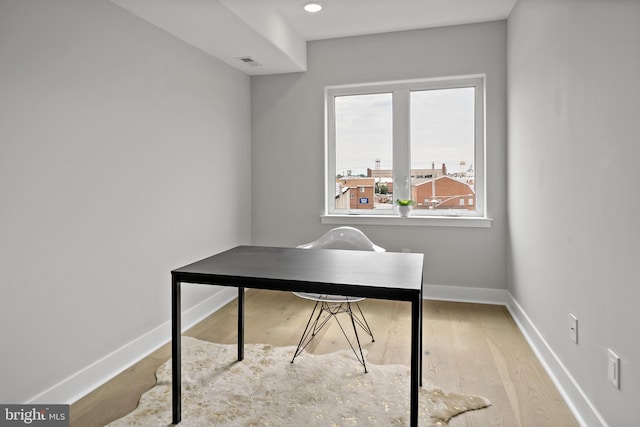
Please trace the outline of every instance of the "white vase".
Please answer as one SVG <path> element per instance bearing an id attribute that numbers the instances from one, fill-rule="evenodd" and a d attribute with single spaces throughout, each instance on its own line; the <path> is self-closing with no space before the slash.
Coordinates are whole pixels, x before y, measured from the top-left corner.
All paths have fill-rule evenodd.
<path id="1" fill-rule="evenodd" d="M 401 217 L 406 217 L 410 216 L 412 210 L 412 206 L 406 205 L 408 206 L 398 206 L 398 212 Z"/>

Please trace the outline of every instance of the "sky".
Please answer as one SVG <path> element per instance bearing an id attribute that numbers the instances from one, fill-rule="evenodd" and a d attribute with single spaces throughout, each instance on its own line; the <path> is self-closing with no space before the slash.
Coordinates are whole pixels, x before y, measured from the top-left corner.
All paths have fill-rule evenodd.
<path id="1" fill-rule="evenodd" d="M 411 92 L 410 105 L 410 131 L 412 168 L 430 168 L 433 161 L 438 169 L 445 162 L 449 173 L 461 170 L 460 162 L 465 161 L 464 169 L 469 168 L 474 162 L 474 88 L 455 88 Z M 380 169 L 392 169 L 392 93 L 381 94 L 353 95 L 336 97 L 335 111 L 336 121 L 336 173 L 341 174 L 350 169 L 353 174 L 366 173 L 367 168 L 375 169 L 375 160 L 380 159 Z"/>

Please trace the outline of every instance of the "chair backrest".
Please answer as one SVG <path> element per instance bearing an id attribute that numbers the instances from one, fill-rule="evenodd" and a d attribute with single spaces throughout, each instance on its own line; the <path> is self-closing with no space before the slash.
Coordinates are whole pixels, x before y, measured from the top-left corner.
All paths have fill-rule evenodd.
<path id="1" fill-rule="evenodd" d="M 344 226 L 332 229 L 316 240 L 312 242 L 298 246 L 298 248 L 309 249 L 333 249 L 360 250 L 381 252 L 385 252 L 385 249 L 373 243 L 363 232 L 356 228 Z"/>

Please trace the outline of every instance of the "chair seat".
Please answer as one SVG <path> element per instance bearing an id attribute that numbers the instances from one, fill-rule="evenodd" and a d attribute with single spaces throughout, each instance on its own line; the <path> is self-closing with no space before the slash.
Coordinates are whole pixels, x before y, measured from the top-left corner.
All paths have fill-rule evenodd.
<path id="1" fill-rule="evenodd" d="M 337 295 L 325 294 L 310 293 L 300 292 L 291 292 L 295 295 L 302 298 L 314 301 L 329 302 L 341 303 L 352 302 L 357 302 L 361 301 L 365 299 L 364 297 L 357 297 Z"/>

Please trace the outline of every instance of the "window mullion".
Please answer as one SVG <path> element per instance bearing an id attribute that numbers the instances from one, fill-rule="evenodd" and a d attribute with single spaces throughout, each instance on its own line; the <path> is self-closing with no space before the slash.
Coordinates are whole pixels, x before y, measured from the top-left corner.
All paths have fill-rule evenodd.
<path id="1" fill-rule="evenodd" d="M 475 148 L 476 186 L 476 194 L 482 195 L 476 198 L 476 210 L 484 216 L 487 214 L 485 202 L 486 200 L 486 183 L 485 179 L 486 173 L 486 152 L 485 143 L 486 139 L 485 130 L 485 102 L 484 85 L 476 83 L 474 84 L 475 90 L 475 139 L 474 144 Z M 477 141 L 481 141 L 480 145 Z"/>
<path id="2" fill-rule="evenodd" d="M 327 101 L 325 105 L 325 115 L 326 119 L 325 124 L 326 129 L 325 142 L 325 164 L 326 168 L 325 191 L 326 198 L 325 214 L 332 212 L 335 208 L 336 176 L 336 139 L 335 104 L 335 95 L 327 93 L 326 96 Z"/>
<path id="3" fill-rule="evenodd" d="M 397 90 L 393 92 L 393 193 L 395 199 L 411 199 L 410 160 L 410 99 L 408 90 Z"/>

